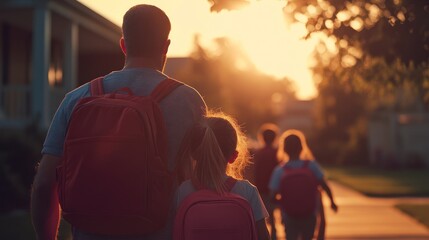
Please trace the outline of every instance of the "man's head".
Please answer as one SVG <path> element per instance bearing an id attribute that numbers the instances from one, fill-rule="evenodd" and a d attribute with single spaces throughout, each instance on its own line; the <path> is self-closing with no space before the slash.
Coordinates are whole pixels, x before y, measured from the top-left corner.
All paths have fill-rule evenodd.
<path id="1" fill-rule="evenodd" d="M 152 5 L 140 4 L 142 5 L 137 5 L 129 9 L 125 14 L 123 18 L 122 30 L 127 57 L 150 58 L 157 58 L 166 55 L 169 43 L 168 37 L 171 29 L 171 25 L 168 16 L 160 9 Z"/>
<path id="2" fill-rule="evenodd" d="M 277 125 L 269 123 L 265 123 L 267 124 L 264 124 L 260 127 L 258 136 L 259 140 L 263 142 L 266 146 L 272 146 L 277 137 L 279 129 L 278 129 Z"/>

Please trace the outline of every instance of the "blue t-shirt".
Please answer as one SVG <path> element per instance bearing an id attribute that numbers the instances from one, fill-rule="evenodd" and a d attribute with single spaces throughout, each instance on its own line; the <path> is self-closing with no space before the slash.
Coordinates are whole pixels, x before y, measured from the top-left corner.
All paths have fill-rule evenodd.
<path id="1" fill-rule="evenodd" d="M 285 163 L 280 163 L 273 171 L 269 184 L 269 189 L 273 192 L 278 192 L 279 190 L 281 178 L 284 172 L 283 168 L 286 164 L 288 168 L 301 168 L 304 164 L 305 161 L 301 160 L 292 160 Z M 322 180 L 324 177 L 324 175 L 321 168 L 317 163 L 316 161 L 310 161 L 308 167 L 313 173 L 317 180 Z"/>
<path id="2" fill-rule="evenodd" d="M 206 112 L 206 106 L 204 101 L 198 92 L 190 86 L 184 84 L 176 89 L 161 101 L 160 106 L 164 119 L 167 130 L 167 149 L 169 169 L 173 170 L 175 166 L 175 159 L 182 140 L 187 130 L 195 123 L 201 119 Z M 78 101 L 84 97 L 90 96 L 88 82 L 67 94 L 58 108 L 49 128 L 42 150 L 42 154 L 48 154 L 60 157 L 63 155 L 63 146 L 65 139 L 68 124 L 73 110 Z M 144 96 L 149 95 L 156 86 L 163 80 L 167 78 L 163 73 L 154 69 L 146 68 L 133 68 L 112 72 L 104 77 L 103 84 L 104 92 L 108 93 L 124 87 L 130 88 L 135 95 Z M 163 231 L 147 236 L 136 238 L 129 238 L 129 240 L 140 239 L 170 239 L 173 213 L 170 214 L 169 222 Z M 78 240 L 88 240 L 123 239 L 84 233 L 74 228 L 73 231 L 73 239 Z"/>

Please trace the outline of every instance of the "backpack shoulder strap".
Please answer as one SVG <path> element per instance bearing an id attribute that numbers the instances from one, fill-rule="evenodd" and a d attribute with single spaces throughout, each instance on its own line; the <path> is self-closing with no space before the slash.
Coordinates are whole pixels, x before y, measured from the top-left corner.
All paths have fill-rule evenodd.
<path id="1" fill-rule="evenodd" d="M 305 160 L 303 165 L 302 168 L 308 168 L 309 164 L 310 164 L 310 160 Z"/>
<path id="2" fill-rule="evenodd" d="M 228 177 L 226 181 L 224 183 L 225 190 L 226 192 L 230 192 L 235 185 L 237 181 L 237 180 L 231 177 Z"/>
<path id="3" fill-rule="evenodd" d="M 223 184 L 223 185 L 225 192 L 230 192 L 235 185 L 237 181 L 237 180 L 231 177 L 228 177 Z M 197 181 L 192 181 L 192 184 L 197 191 L 200 190 L 206 189 L 206 187 L 202 185 L 202 184 Z"/>
<path id="4" fill-rule="evenodd" d="M 282 167 L 283 170 L 287 170 L 291 168 L 287 165 L 287 164 L 286 162 Z"/>
<path id="5" fill-rule="evenodd" d="M 104 94 L 103 85 L 103 78 L 105 77 L 99 77 L 95 79 L 93 79 L 90 83 L 90 92 L 91 96 L 95 96 Z"/>
<path id="6" fill-rule="evenodd" d="M 184 84 L 169 78 L 168 78 L 159 83 L 157 87 L 152 91 L 151 96 L 153 98 L 159 103 L 165 97 L 175 89 Z"/>
<path id="7" fill-rule="evenodd" d="M 196 190 L 198 191 L 204 189 L 204 187 L 199 181 L 192 179 L 191 182 L 193 186 L 195 189 Z"/>

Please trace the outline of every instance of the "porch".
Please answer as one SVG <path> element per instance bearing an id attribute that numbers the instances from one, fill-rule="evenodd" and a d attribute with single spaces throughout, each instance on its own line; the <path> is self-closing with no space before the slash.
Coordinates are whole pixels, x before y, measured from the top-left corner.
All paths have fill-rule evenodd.
<path id="1" fill-rule="evenodd" d="M 123 56 L 118 45 L 121 34 L 121 28 L 75 0 L 2 0 L 0 6 L 0 128 L 22 128 L 32 123 L 36 123 L 41 130 L 46 130 L 55 112 L 65 93 L 86 82 L 100 75 L 122 68 L 123 64 Z"/>

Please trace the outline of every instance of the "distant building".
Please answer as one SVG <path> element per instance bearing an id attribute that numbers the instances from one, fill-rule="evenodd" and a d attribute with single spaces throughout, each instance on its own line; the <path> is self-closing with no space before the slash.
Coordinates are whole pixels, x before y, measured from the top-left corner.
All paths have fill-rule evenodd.
<path id="1" fill-rule="evenodd" d="M 315 108 L 314 100 L 289 100 L 283 103 L 284 107 L 282 116 L 278 122 L 278 126 L 283 130 L 291 129 L 295 129 L 299 130 L 303 132 L 307 135 L 311 135 L 314 124 L 314 106 Z"/>
<path id="2" fill-rule="evenodd" d="M 179 78 L 176 80 L 180 80 L 179 77 L 180 72 L 189 67 L 191 63 L 191 58 L 189 57 L 172 57 L 167 59 L 166 65 L 164 69 L 164 73 L 169 76 L 173 78 Z"/>
<path id="3" fill-rule="evenodd" d="M 41 129 L 46 129 L 58 105 L 66 92 L 96 77 L 123 67 L 123 55 L 117 45 L 122 33 L 119 27 L 77 1 L 73 0 L 0 0 L 0 128 L 21 128 L 32 122 L 37 122 Z"/>
<path id="4" fill-rule="evenodd" d="M 368 131 L 368 139 L 370 160 L 373 165 L 389 168 L 390 167 L 402 167 L 406 166 L 417 167 L 429 166 L 429 114 L 425 113 L 403 114 L 388 112 L 375 112 L 369 122 Z"/>

